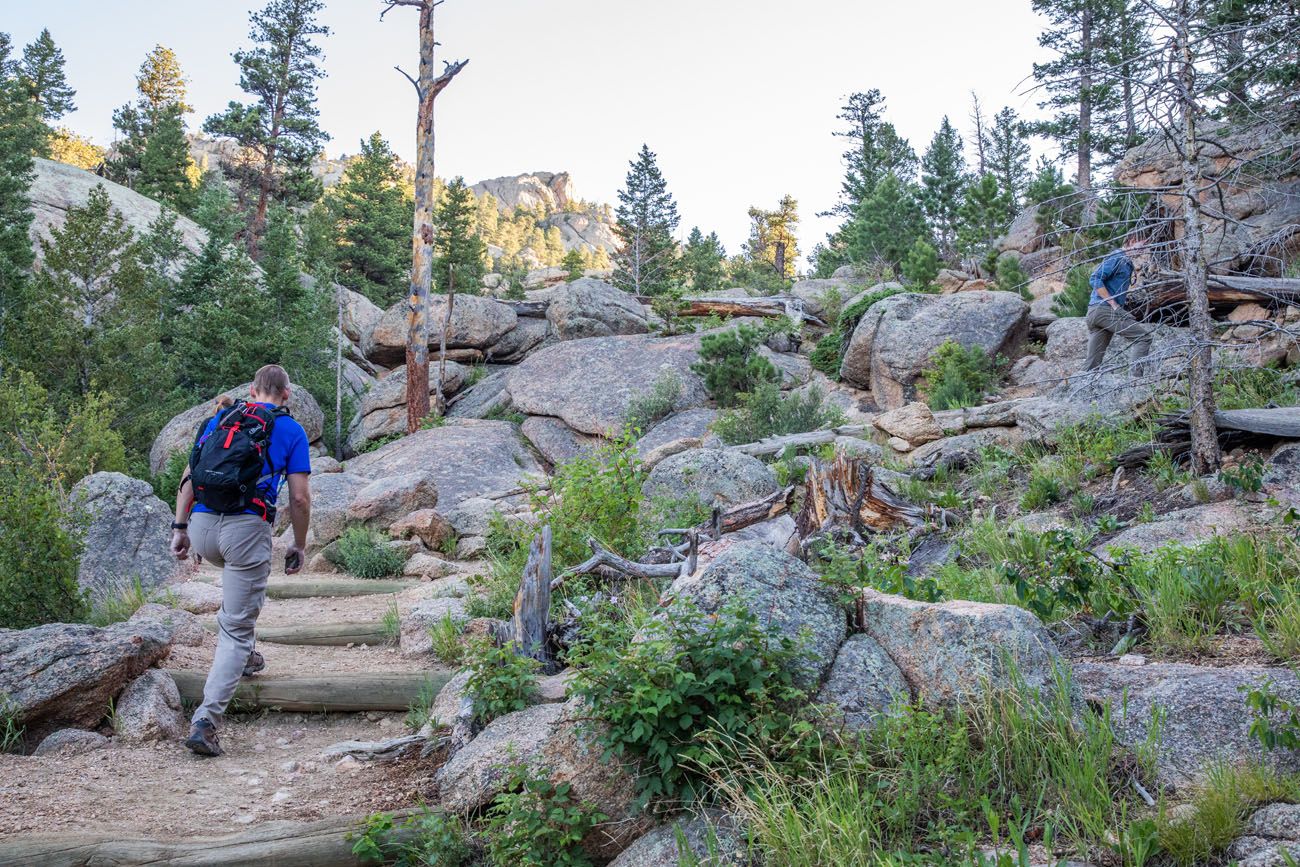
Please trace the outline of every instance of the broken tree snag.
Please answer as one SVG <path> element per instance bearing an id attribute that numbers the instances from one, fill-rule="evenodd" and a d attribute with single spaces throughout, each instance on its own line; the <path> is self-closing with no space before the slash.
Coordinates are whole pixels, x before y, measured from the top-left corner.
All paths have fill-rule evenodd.
<path id="1" fill-rule="evenodd" d="M 798 537 L 806 542 L 819 535 L 847 535 L 851 541 L 861 544 L 868 533 L 920 528 L 935 520 L 945 527 L 956 514 L 935 505 L 916 505 L 901 498 L 876 478 L 872 468 L 865 459 L 853 458 L 841 453 L 830 463 L 818 462 L 809 470 L 803 507 L 796 519 Z"/>
<path id="2" fill-rule="evenodd" d="M 548 668 L 555 663 L 547 648 L 547 621 L 549 612 L 552 581 L 552 535 L 550 526 L 546 524 L 532 542 L 519 589 L 514 602 L 514 611 L 512 623 L 512 637 L 517 654 L 534 658 Z"/>
<path id="3" fill-rule="evenodd" d="M 795 492 L 794 485 L 763 498 L 738 505 L 720 514 L 716 522 L 712 520 L 702 523 L 695 529 L 700 533 L 708 534 L 715 540 L 724 534 L 731 533 L 762 522 L 773 519 L 787 512 L 792 508 Z"/>
<path id="4" fill-rule="evenodd" d="M 578 575 L 600 573 L 608 577 L 627 577 L 643 579 L 672 578 L 680 577 L 681 563 L 645 564 L 629 560 L 608 550 L 593 538 L 589 538 L 588 543 L 593 552 L 593 557 L 555 577 L 551 582 L 551 590 L 557 589 L 568 578 Z"/>

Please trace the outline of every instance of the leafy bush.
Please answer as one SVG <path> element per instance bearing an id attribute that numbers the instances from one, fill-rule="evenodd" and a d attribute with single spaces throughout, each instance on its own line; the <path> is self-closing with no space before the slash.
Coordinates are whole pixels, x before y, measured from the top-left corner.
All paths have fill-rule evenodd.
<path id="1" fill-rule="evenodd" d="M 1067 530 L 1056 529 L 1035 535 L 1026 530 L 1018 530 L 1012 538 L 1017 549 L 1001 566 L 1004 581 L 1014 586 L 1018 602 L 1047 623 L 1060 618 L 1061 614 L 1071 615 L 1089 606 L 1098 587 L 1109 578 L 1107 567 L 1089 552 L 1086 546 L 1089 540 Z M 1116 603 L 1108 607 L 1124 609 L 1132 606 Z"/>
<path id="2" fill-rule="evenodd" d="M 400 575 L 405 564 L 405 559 L 400 551 L 384 546 L 385 537 L 378 532 L 359 526 L 348 527 L 337 541 L 331 559 L 349 574 L 361 579 L 379 579 Z"/>
<path id="3" fill-rule="evenodd" d="M 484 642 L 476 645 L 466 690 L 473 702 L 475 720 L 483 725 L 510 712 L 526 709 L 537 700 L 537 688 L 535 676 L 540 664 L 531 657 L 516 654 L 510 646 L 500 647 Z"/>
<path id="4" fill-rule="evenodd" d="M 838 379 L 842 361 L 841 348 L 843 337 L 839 330 L 835 329 L 820 338 L 815 345 L 809 356 L 812 367 L 824 373 L 833 379 Z"/>
<path id="5" fill-rule="evenodd" d="M 427 864 L 442 867 L 458 867 L 470 863 L 473 849 L 470 843 L 468 829 L 459 817 L 429 810 L 426 806 L 419 814 L 408 817 L 399 824 L 389 813 L 376 813 L 369 816 L 359 833 L 348 837 L 353 843 L 352 854 L 362 861 L 380 863 L 394 867 L 422 867 Z"/>
<path id="6" fill-rule="evenodd" d="M 824 404 L 821 390 L 812 388 L 802 394 L 796 393 L 783 394 L 775 383 L 764 383 L 750 393 L 741 396 L 738 407 L 721 413 L 712 428 L 724 442 L 732 445 L 754 442 L 769 436 L 812 431 L 843 424 L 846 419 L 837 406 Z"/>
<path id="7" fill-rule="evenodd" d="M 706 389 L 720 407 L 738 406 L 741 394 L 752 392 L 763 382 L 780 382 L 780 372 L 756 350 L 763 341 L 763 335 L 756 329 L 745 324 L 736 328 L 702 336 L 699 352 L 700 361 L 691 368 L 703 378 Z"/>
<path id="8" fill-rule="evenodd" d="M 1246 703 L 1251 712 L 1252 721 L 1249 730 L 1249 736 L 1259 742 L 1265 751 L 1281 748 L 1292 750 L 1300 749 L 1300 705 L 1284 698 L 1277 692 L 1275 682 L 1271 678 L 1259 686 L 1251 689 L 1242 689 L 1246 694 Z"/>
<path id="9" fill-rule="evenodd" d="M 1086 316 L 1091 292 L 1089 282 L 1091 270 L 1088 266 L 1076 266 L 1068 272 L 1063 291 L 1053 299 L 1052 312 L 1059 318 L 1080 317 Z"/>
<path id="10" fill-rule="evenodd" d="M 940 269 L 940 262 L 937 252 L 931 244 L 922 238 L 918 237 L 901 266 L 902 275 L 909 285 L 919 291 L 927 291 L 931 289 Z"/>
<path id="11" fill-rule="evenodd" d="M 1004 254 L 996 261 L 995 276 L 995 285 L 998 290 L 1016 293 L 1026 300 L 1032 300 L 1032 295 L 1028 288 L 1029 279 L 1021 266 L 1018 258 L 1009 254 Z"/>
<path id="12" fill-rule="evenodd" d="M 1251 454 L 1238 466 L 1225 468 L 1220 471 L 1219 476 L 1235 493 L 1256 493 L 1262 490 L 1264 470 L 1263 460 L 1256 454 Z"/>
<path id="13" fill-rule="evenodd" d="M 524 765 L 511 767 L 506 792 L 498 796 L 489 810 L 486 832 L 489 856 L 496 867 L 589 867 L 592 863 L 579 846 L 582 839 L 607 817 L 588 802 L 578 802 L 568 782 L 553 784 L 544 772 L 535 772 Z"/>
<path id="14" fill-rule="evenodd" d="M 678 600 L 662 616 L 651 619 L 630 644 L 621 628 L 596 624 L 597 634 L 573 655 L 579 671 L 570 691 L 585 698 L 594 715 L 605 722 L 598 735 L 607 759 L 616 756 L 639 769 L 640 803 L 656 798 L 692 800 L 702 792 L 704 770 L 711 762 L 709 748 L 725 750 L 739 742 L 761 743 L 788 736 L 797 728 L 786 707 L 805 693 L 794 682 L 794 665 L 804 657 L 797 642 L 762 624 L 742 599 L 729 601 L 716 615 L 706 615 L 688 601 Z"/>
<path id="15" fill-rule="evenodd" d="M 945 410 L 977 405 L 983 400 L 985 393 L 996 381 L 997 375 L 995 364 L 979 346 L 967 348 L 950 339 L 940 346 L 931 360 L 930 365 L 923 373 L 926 394 L 929 406 L 936 410 Z"/>
<path id="16" fill-rule="evenodd" d="M 680 377 L 672 369 L 665 369 L 655 381 L 650 391 L 640 395 L 631 402 L 625 414 L 627 425 L 632 428 L 643 432 L 672 412 L 677 401 L 681 394 L 682 385 Z"/>

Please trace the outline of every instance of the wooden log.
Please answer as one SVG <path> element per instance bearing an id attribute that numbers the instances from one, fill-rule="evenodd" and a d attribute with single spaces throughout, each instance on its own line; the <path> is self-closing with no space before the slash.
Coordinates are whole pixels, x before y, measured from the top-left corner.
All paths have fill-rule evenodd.
<path id="1" fill-rule="evenodd" d="M 1221 430 L 1232 430 L 1290 439 L 1300 439 L 1300 407 L 1281 407 L 1219 411 L 1214 414 L 1215 426 Z"/>
<path id="2" fill-rule="evenodd" d="M 291 599 L 325 597 L 349 597 L 397 593 L 418 586 L 423 582 L 416 581 L 345 579 L 338 580 L 275 582 L 268 583 L 267 596 L 272 599 Z"/>
<path id="3" fill-rule="evenodd" d="M 754 456 L 764 456 L 777 454 L 788 448 L 809 448 L 832 443 L 840 436 L 845 436 L 866 439 L 872 428 L 863 424 L 854 424 L 810 432 L 770 437 L 758 442 L 728 447 L 734 450 Z"/>
<path id="4" fill-rule="evenodd" d="M 819 327 L 826 327 L 826 323 L 819 318 L 802 310 L 789 303 L 792 299 L 781 297 L 759 298 L 689 298 L 683 298 L 683 306 L 679 312 L 680 316 L 703 316 L 716 315 L 730 317 L 745 317 L 778 318 L 784 316 L 802 320 Z"/>
<path id="5" fill-rule="evenodd" d="M 363 826 L 365 816 L 332 818 L 306 823 L 287 821 L 268 822 L 241 833 L 216 837 L 188 837 L 182 840 L 150 839 L 117 832 L 86 833 L 82 831 L 32 835 L 0 841 L 0 867 L 103 867 L 107 865 L 147 865 L 151 867 L 349 867 L 362 864 L 351 852 L 353 843 L 347 838 Z M 394 818 L 400 820 L 420 812 L 419 808 L 393 811 Z M 397 829 L 398 840 L 410 836 L 408 831 Z"/>
<path id="6" fill-rule="evenodd" d="M 387 643 L 389 638 L 382 623 L 339 623 L 305 624 L 285 626 L 257 626 L 256 639 L 261 642 L 276 644 L 317 646 L 380 645 Z M 216 631 L 218 626 L 210 621 L 204 625 L 210 631 Z"/>
<path id="7" fill-rule="evenodd" d="M 420 696 L 422 690 L 438 691 L 452 676 L 451 672 L 425 671 L 400 673 L 336 673 L 313 676 L 287 676 L 265 675 L 241 680 L 233 700 L 243 707 L 301 712 L 406 711 Z M 168 669 L 183 699 L 201 703 L 206 672 Z"/>
<path id="8" fill-rule="evenodd" d="M 544 665 L 548 665 L 554 661 L 547 649 L 547 632 L 546 628 L 550 607 L 552 572 L 552 533 L 549 525 L 545 525 L 532 541 L 520 586 L 513 604 L 512 635 L 517 653 L 536 659 Z"/>
<path id="9" fill-rule="evenodd" d="M 1210 274 L 1207 278 L 1207 292 L 1210 305 L 1238 303 L 1265 300 L 1275 300 L 1287 303 L 1300 303 L 1300 279 Z M 1156 280 L 1144 287 L 1147 293 L 1146 310 L 1153 311 L 1160 308 L 1182 304 L 1186 301 L 1185 285 L 1181 274 L 1165 271 Z"/>

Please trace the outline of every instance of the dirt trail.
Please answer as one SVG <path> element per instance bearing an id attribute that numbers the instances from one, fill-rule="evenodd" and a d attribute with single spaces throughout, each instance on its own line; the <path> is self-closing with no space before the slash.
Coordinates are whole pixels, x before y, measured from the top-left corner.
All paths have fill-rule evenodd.
<path id="1" fill-rule="evenodd" d="M 133 745 L 114 739 L 109 747 L 78 756 L 35 757 L 0 754 L 0 839 L 31 832 L 115 832 L 163 837 L 232 833 L 269 820 L 309 820 L 411 806 L 428 790 L 433 768 L 418 762 L 377 765 L 320 757 L 324 748 L 344 740 L 380 740 L 406 734 L 403 713 L 304 714 L 265 711 L 228 717 L 220 733 L 225 756 L 201 760 L 176 743 Z M 446 671 L 428 659 L 405 659 L 392 647 L 316 647 L 262 643 L 258 644 L 267 661 L 266 675 L 316 675 L 335 672 L 374 673 Z M 370 596 L 268 600 L 258 623 L 263 626 L 317 623 L 380 622 L 397 596 Z M 201 648 L 175 646 L 164 667 L 206 672 L 216 640 L 210 634 Z M 432 588 L 426 585 L 402 592 L 405 602 L 428 595 Z M 341 576 L 306 575 L 297 580 L 331 580 Z M 205 567 L 199 577 L 214 579 L 214 570 Z M 289 579 L 273 573 L 271 583 Z M 215 615 L 203 615 L 204 622 L 215 622 Z"/>

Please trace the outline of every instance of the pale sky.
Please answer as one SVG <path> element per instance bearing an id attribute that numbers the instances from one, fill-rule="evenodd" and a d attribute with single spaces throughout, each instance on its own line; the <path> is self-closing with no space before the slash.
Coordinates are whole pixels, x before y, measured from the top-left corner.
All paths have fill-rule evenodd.
<path id="1" fill-rule="evenodd" d="M 798 236 L 804 254 L 837 223 L 814 215 L 834 204 L 842 176 L 842 141 L 831 136 L 844 95 L 878 86 L 887 98 L 887 116 L 920 154 L 945 113 L 970 144 L 970 91 L 976 90 L 990 115 L 1005 104 L 1033 114 L 1037 95 L 1026 93 L 1040 24 L 1028 0 L 794 0 L 658 0 L 447 0 L 436 15 L 441 58 L 470 58 L 469 65 L 437 101 L 437 171 L 442 176 L 462 175 L 469 181 L 530 171 L 569 171 L 582 198 L 612 203 L 640 143 L 649 143 L 679 204 L 683 236 L 693 224 L 718 232 L 732 254 L 748 235 L 748 206 L 773 207 L 786 192 L 798 198 L 804 222 Z M 102 145 L 112 141 L 111 112 L 134 97 L 133 74 L 156 42 L 175 49 L 190 82 L 191 128 L 241 94 L 231 52 L 247 43 L 248 12 L 265 4 L 248 0 L 61 0 L 45 3 L 4 0 L 0 25 L 21 47 L 47 26 L 65 54 L 78 109 L 63 122 Z M 414 74 L 417 63 L 416 11 L 397 7 L 380 23 L 381 0 L 328 0 L 324 20 L 335 32 L 323 42 L 326 77 L 319 89 L 322 126 L 332 135 L 328 154 L 355 153 L 360 139 L 378 129 L 408 161 L 414 153 L 414 89 L 392 68 L 396 63 Z"/>

